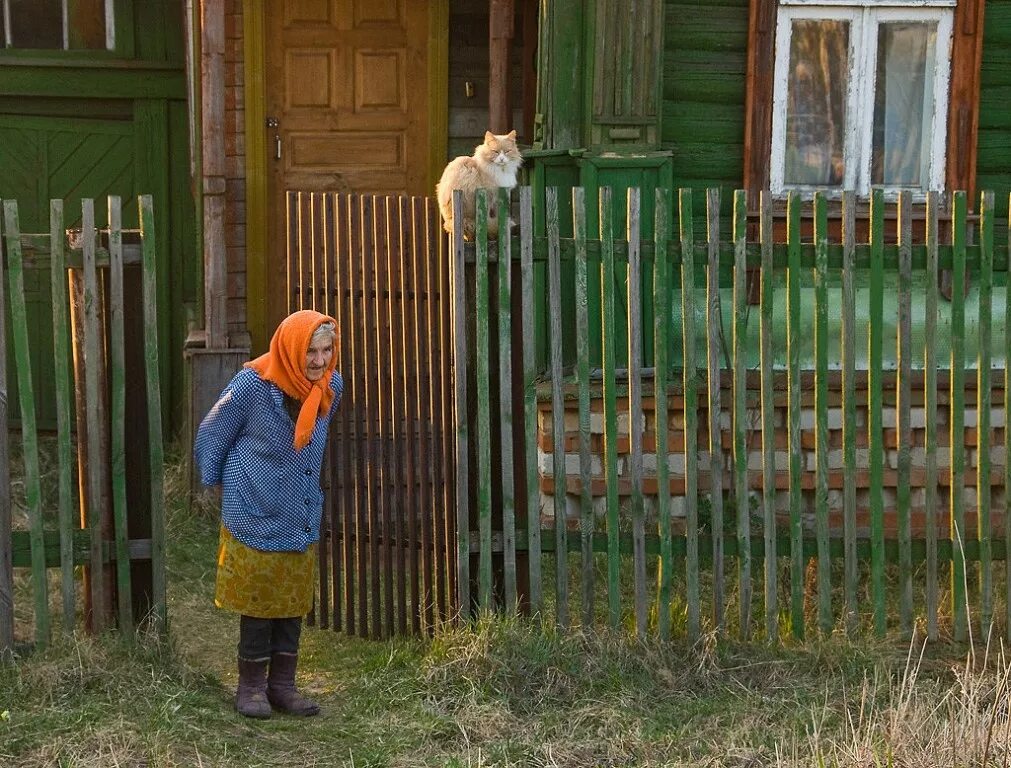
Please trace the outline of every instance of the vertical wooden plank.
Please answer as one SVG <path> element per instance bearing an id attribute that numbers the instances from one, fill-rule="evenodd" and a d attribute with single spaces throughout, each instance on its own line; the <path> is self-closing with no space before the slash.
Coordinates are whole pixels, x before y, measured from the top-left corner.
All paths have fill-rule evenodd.
<path id="1" fill-rule="evenodd" d="M 933 344 L 925 344 L 924 379 L 925 437 L 925 521 L 926 575 L 925 596 L 928 640 L 936 640 L 938 636 L 938 616 L 937 510 L 938 490 L 937 443 L 938 434 L 937 417 L 937 380 L 938 362 L 937 347 Z M 937 192 L 932 191 L 927 194 L 926 213 L 926 281 L 924 338 L 929 339 L 936 338 L 938 303 L 938 216 L 939 198 Z"/>
<path id="2" fill-rule="evenodd" d="M 71 378 L 69 362 L 70 347 L 68 317 L 69 299 L 65 253 L 66 238 L 62 200 L 52 200 L 50 205 L 51 291 L 53 314 L 54 371 L 56 391 L 58 477 L 58 514 L 60 537 L 61 589 L 64 634 L 72 634 L 75 626 L 75 589 L 73 551 L 73 532 L 77 526 L 73 517 L 73 438 L 71 434 Z M 6 429 L 1 422 L 0 429 Z"/>
<path id="3" fill-rule="evenodd" d="M 475 320 L 477 431 L 477 509 L 480 539 L 479 564 L 479 605 L 482 610 L 493 610 L 492 598 L 491 451 L 489 358 L 489 337 L 488 217 L 489 209 L 486 189 L 477 191 L 476 202 L 476 271 Z"/>
<path id="4" fill-rule="evenodd" d="M 330 544 L 334 534 L 331 529 L 330 512 L 332 501 L 330 481 L 330 466 L 331 460 L 329 440 L 324 450 L 324 458 L 320 476 L 320 486 L 324 496 L 323 506 L 321 511 L 320 538 L 317 545 L 318 567 L 318 586 L 319 590 L 318 613 L 319 626 L 324 629 L 330 627 L 330 579 L 331 575 Z M 310 196 L 313 244 L 312 249 L 312 291 L 314 307 L 317 311 L 329 313 L 326 306 L 327 294 L 324 273 L 325 233 L 324 194 L 313 192 Z"/>
<path id="5" fill-rule="evenodd" d="M 966 272 L 966 217 L 967 201 L 965 191 L 956 191 L 953 200 L 952 247 L 953 268 L 952 273 L 950 386 L 949 402 L 950 406 L 950 519 L 952 547 L 951 586 L 953 633 L 957 642 L 966 640 L 968 615 L 966 582 L 964 488 L 965 437 L 964 432 L 965 321 L 964 299 Z"/>
<path id="6" fill-rule="evenodd" d="M 875 633 L 882 636 L 886 629 L 884 567 L 885 563 L 884 542 L 883 475 L 884 454 L 882 412 L 882 381 L 884 266 L 883 259 L 883 233 L 884 207 L 882 190 L 873 189 L 871 201 L 869 320 L 868 363 L 869 408 L 868 421 L 870 456 L 871 579 Z"/>
<path id="7" fill-rule="evenodd" d="M 524 332 L 523 351 L 524 414 L 527 496 L 526 500 L 528 536 L 529 598 L 531 615 L 536 616 L 540 613 L 542 600 L 541 573 L 541 539 L 539 513 L 540 489 L 537 462 L 536 343 L 539 332 L 533 300 L 534 291 L 533 254 L 533 208 L 531 187 L 525 186 L 520 189 L 521 280 L 522 286 L 521 306 Z"/>
<path id="8" fill-rule="evenodd" d="M 773 352 L 774 316 L 774 286 L 772 198 L 768 191 L 762 191 L 760 198 L 761 280 L 760 285 L 760 381 L 762 436 L 762 495 L 764 542 L 764 601 L 766 638 L 768 642 L 778 642 L 777 567 L 775 460 L 775 398 L 773 384 L 774 363 Z"/>
<path id="9" fill-rule="evenodd" d="M 167 630 L 167 607 L 165 549 L 164 467 L 161 388 L 159 376 L 158 308 L 157 263 L 155 222 L 152 195 L 143 195 L 139 199 L 142 246 L 142 273 L 144 308 L 144 348 L 149 448 L 152 577 L 152 616 L 157 627 L 162 631 Z"/>
<path id="10" fill-rule="evenodd" d="M 374 281 L 371 263 L 374 218 L 372 196 L 362 194 L 358 199 L 358 213 L 357 268 L 360 290 L 360 336 L 361 350 L 358 370 L 360 378 L 360 439 L 363 458 L 360 469 L 363 475 L 363 486 L 358 515 L 360 585 L 359 592 L 359 632 L 362 637 L 369 637 L 371 616 L 372 627 L 377 623 L 378 583 L 378 543 L 375 514 L 378 505 L 375 494 L 376 474 L 374 435 L 375 426 L 373 415 L 375 404 L 372 369 L 372 292 Z"/>
<path id="11" fill-rule="evenodd" d="M 1011 488 L 1011 399 L 1008 395 L 1011 390 L 1011 332 L 1007 329 L 1011 329 L 1011 225 L 1008 229 L 1007 254 L 1009 279 L 1007 279 L 1005 292 L 1004 345 L 1005 372 L 1004 383 L 1004 432 L 1005 466 L 1004 484 L 1005 492 Z M 1005 565 L 1005 618 L 1006 638 L 1011 644 L 1011 512 L 1006 501 L 1004 521 Z"/>
<path id="12" fill-rule="evenodd" d="M 642 406 L 642 358 L 641 263 L 640 188 L 630 188 L 627 192 L 627 221 L 628 267 L 627 285 L 629 370 L 629 409 L 631 504 L 633 551 L 635 627 L 638 638 L 645 638 L 647 626 L 645 515 L 642 481 L 643 470 L 642 437 L 644 416 Z"/>
<path id="13" fill-rule="evenodd" d="M 898 328 L 897 352 L 898 366 L 897 395 L 897 425 L 898 445 L 896 491 L 896 513 L 898 522 L 900 615 L 900 628 L 905 637 L 911 636 L 913 628 L 913 608 L 910 491 L 912 433 L 910 417 L 911 383 L 911 336 L 912 332 L 911 307 L 912 201 L 911 194 L 905 189 L 899 193 L 898 210 Z"/>
<path id="14" fill-rule="evenodd" d="M 787 242 L 788 258 L 787 283 L 788 407 L 789 477 L 790 517 L 791 631 L 796 640 L 804 638 L 804 572 L 801 486 L 804 456 L 801 438 L 802 391 L 800 381 L 801 308 L 800 304 L 801 262 L 800 222 L 801 200 L 799 193 L 791 191 L 788 198 L 787 217 Z"/>
<path id="15" fill-rule="evenodd" d="M 843 192 L 842 205 L 842 237 L 843 243 L 842 262 L 842 390 L 843 412 L 843 453 L 844 591 L 845 627 L 852 636 L 858 628 L 858 592 L 859 574 L 856 543 L 856 389 L 855 385 L 856 375 L 855 357 L 856 353 L 855 226 L 855 194 L 851 191 Z"/>
<path id="16" fill-rule="evenodd" d="M 670 290 L 669 218 L 672 202 L 670 189 L 657 187 L 654 220 L 654 381 L 657 493 L 657 512 L 660 553 L 658 582 L 658 634 L 663 641 L 669 639 L 671 631 L 671 589 L 673 569 L 671 518 L 671 497 L 669 477 L 668 448 L 669 434 L 668 391 L 671 311 Z"/>
<path id="17" fill-rule="evenodd" d="M 990 476 L 991 424 L 992 304 L 994 217 L 994 195 L 991 190 L 981 193 L 980 208 L 980 281 L 978 315 L 977 402 L 977 527 L 979 546 L 979 580 L 981 637 L 988 637 L 993 614 L 991 488 Z"/>
<path id="18" fill-rule="evenodd" d="M 599 208 L 599 219 L 601 247 L 601 281 L 603 380 L 604 438 L 604 463 L 606 495 L 607 560 L 608 578 L 608 619 L 610 627 L 615 628 L 620 624 L 620 580 L 618 471 L 617 466 L 617 407 L 616 402 L 615 301 L 614 290 L 615 260 L 612 191 L 610 187 L 600 189 Z"/>
<path id="19" fill-rule="evenodd" d="M 117 196 L 109 196 L 107 201 L 110 265 L 109 329 L 110 341 L 108 350 L 111 385 L 111 411 L 110 416 L 112 485 L 119 628 L 122 633 L 132 632 L 133 628 L 126 484 L 126 422 L 125 405 L 126 401 L 122 227 L 122 212 L 121 199 Z"/>
<path id="20" fill-rule="evenodd" d="M 379 234 L 377 227 L 380 216 L 377 195 L 364 195 L 362 199 L 362 265 L 363 325 L 365 330 L 363 341 L 365 387 L 365 424 L 367 443 L 368 498 L 367 519 L 369 589 L 367 595 L 371 637 L 376 640 L 382 636 L 382 629 L 380 560 L 382 493 L 382 479 L 379 416 L 379 397 L 377 389 L 379 352 L 378 281 L 376 258 Z"/>
<path id="21" fill-rule="evenodd" d="M 546 190 L 546 215 L 548 246 L 549 309 L 553 452 L 552 458 L 556 573 L 556 624 L 562 628 L 569 625 L 568 600 L 566 513 L 567 483 L 564 448 L 565 434 L 564 401 L 562 391 L 561 266 L 560 262 L 559 227 L 557 188 L 551 187 Z"/>
<path id="22" fill-rule="evenodd" d="M 696 359 L 696 331 L 694 241 L 692 214 L 692 191 L 683 187 L 679 192 L 679 221 L 682 263 L 681 280 L 683 351 L 684 429 L 685 475 L 687 628 L 689 640 L 694 641 L 700 634 L 700 599 L 698 533 L 698 470 L 697 466 L 698 408 L 698 375 Z"/>
<path id="23" fill-rule="evenodd" d="M 720 212 L 720 189 L 710 187 L 707 191 L 707 239 L 708 247 L 707 270 L 707 321 L 706 346 L 707 350 L 710 498 L 713 569 L 713 620 L 716 631 L 722 633 L 724 628 L 725 592 L 723 525 L 723 479 L 721 382 L 720 382 L 722 343 L 722 312 L 720 296 L 719 262 L 720 240 L 719 228 Z"/>
<path id="24" fill-rule="evenodd" d="M 368 542 L 367 521 L 369 497 L 367 407 L 365 356 L 365 342 L 366 336 L 364 267 L 365 261 L 363 249 L 363 226 L 365 196 L 352 195 L 348 197 L 349 227 L 350 235 L 347 262 L 349 286 L 353 358 L 351 385 L 353 411 L 350 415 L 353 425 L 352 455 L 355 496 L 352 531 L 355 566 L 354 588 L 347 591 L 354 594 L 355 601 L 349 614 L 349 625 L 357 624 L 358 635 L 366 638 L 368 634 L 368 619 L 367 604 Z"/>
<path id="25" fill-rule="evenodd" d="M 355 255 L 352 242 L 353 234 L 352 216 L 353 204 L 351 196 L 339 194 L 335 196 L 336 267 L 338 302 L 341 333 L 341 362 L 344 379 L 344 392 L 340 409 L 340 424 L 343 443 L 341 452 L 344 511 L 342 523 L 343 565 L 344 628 L 349 635 L 356 632 L 356 575 L 358 483 L 361 474 L 358 456 L 358 425 L 355 383 L 357 375 L 356 354 L 357 325 L 356 304 L 354 297 L 355 287 L 351 263 Z"/>
<path id="26" fill-rule="evenodd" d="M 11 542 L 13 525 L 11 503 L 9 462 L 10 458 L 9 441 L 7 368 L 6 297 L 5 260 L 0 257 L 0 543 L 0 597 L 0 654 L 11 652 L 14 646 L 13 581 L 13 566 L 12 547 L 6 542 Z M 0 230 L 3 230 L 3 217 L 0 217 Z"/>
<path id="27" fill-rule="evenodd" d="M 828 232 L 826 200 L 823 193 L 816 193 L 814 203 L 814 235 L 816 263 L 814 273 L 815 305 L 815 356 L 816 378 L 815 392 L 816 430 L 816 486 L 815 509 L 817 547 L 819 627 L 823 635 L 827 635 L 832 631 L 831 585 L 831 564 L 829 548 L 829 536 L 828 395 Z"/>
<path id="28" fill-rule="evenodd" d="M 105 615 L 105 594 L 102 531 L 104 511 L 105 454 L 103 450 L 101 433 L 105 423 L 100 380 L 101 346 L 99 319 L 100 298 L 95 257 L 94 201 L 86 198 L 82 203 L 82 217 L 85 330 L 84 358 L 87 435 L 87 522 L 90 532 L 91 627 L 96 634 L 104 629 Z"/>
<path id="29" fill-rule="evenodd" d="M 29 520 L 29 534 L 31 557 L 32 588 L 35 620 L 35 642 L 42 648 L 50 642 L 50 624 L 43 526 L 40 471 L 33 382 L 29 353 L 29 336 L 27 310 L 24 289 L 24 277 L 17 201 L 5 200 L 3 205 L 13 341 L 21 414 L 21 425 L 25 502 Z M 10 547 L 9 538 L 0 545 Z"/>
<path id="30" fill-rule="evenodd" d="M 343 527 L 342 523 L 346 499 L 343 483 L 343 472 L 347 443 L 343 426 L 344 408 L 339 406 L 328 437 L 329 448 L 327 509 L 329 513 L 330 551 L 332 598 L 331 607 L 334 631 L 341 631 L 344 627 L 341 613 L 343 572 L 342 565 Z M 326 193 L 324 200 L 324 255 L 327 278 L 327 307 L 330 314 L 337 322 L 337 340 L 335 344 L 337 370 L 344 373 L 342 346 L 345 328 L 338 274 L 338 261 L 337 197 L 335 193 Z"/>
<path id="31" fill-rule="evenodd" d="M 588 278 L 585 191 L 582 187 L 573 187 L 572 193 L 573 227 L 575 248 L 576 372 L 579 408 L 580 521 L 582 612 L 583 627 L 592 627 L 594 620 L 594 600 L 595 578 L 593 547 L 593 534 L 595 526 L 591 489 L 592 476 L 591 447 L 590 387 L 588 293 Z"/>
<path id="32" fill-rule="evenodd" d="M 378 349 L 385 349 L 388 362 L 379 356 L 381 362 L 377 369 L 378 380 L 383 383 L 380 394 L 380 413 L 383 484 L 383 596 L 384 636 L 393 637 L 395 604 L 394 588 L 395 582 L 394 515 L 399 516 L 402 505 L 398 503 L 401 484 L 399 474 L 401 464 L 394 459 L 399 457 L 398 445 L 400 428 L 398 422 L 396 388 L 396 374 L 397 362 L 391 353 L 394 349 L 394 322 L 393 309 L 395 298 L 393 277 L 394 253 L 400 250 L 399 231 L 399 210 L 394 197 L 388 195 L 383 198 L 384 215 L 383 219 L 382 242 L 377 242 L 377 260 L 380 266 L 377 282 L 377 299 L 379 306 L 377 329 L 379 337 Z"/>
<path id="33" fill-rule="evenodd" d="M 515 508 L 515 484 L 513 446 L 512 389 L 512 263 L 511 240 L 507 222 L 510 218 L 510 192 L 505 189 L 498 189 L 497 219 L 503 226 L 498 241 L 498 272 L 499 292 L 498 301 L 499 385 L 500 389 L 499 418 L 501 433 L 502 521 L 503 531 L 503 568 L 505 607 L 510 614 L 517 611 Z"/>
<path id="34" fill-rule="evenodd" d="M 751 636 L 752 575 L 750 501 L 748 479 L 748 453 L 747 434 L 749 430 L 747 404 L 747 328 L 749 316 L 747 278 L 747 198 L 745 190 L 735 190 L 733 208 L 734 271 L 733 276 L 733 431 L 734 496 L 737 515 L 737 545 L 739 612 L 739 637 L 746 642 Z"/>
<path id="35" fill-rule="evenodd" d="M 408 295 L 412 287 L 407 275 L 409 268 L 417 264 L 419 248 L 424 249 L 424 241 L 418 237 L 418 227 L 424 232 L 424 221 L 413 200 L 400 196 L 399 201 L 400 238 L 397 261 L 390 271 L 397 273 L 396 290 L 400 297 L 399 308 L 400 334 L 394 333 L 393 346 L 394 365 L 401 366 L 400 416 L 403 424 L 403 456 L 398 458 L 397 467 L 403 466 L 406 471 L 406 487 L 397 478 L 398 504 L 395 518 L 397 619 L 397 633 L 406 635 L 408 611 L 412 614 L 412 630 L 419 631 L 417 605 L 418 589 L 416 575 L 417 556 L 414 546 L 414 531 L 417 505 L 426 503 L 422 494 L 416 493 L 415 455 L 420 456 L 416 433 L 418 423 L 409 381 L 417 388 L 419 382 L 416 374 L 412 383 L 412 370 L 421 364 L 421 356 L 418 350 L 418 333 L 417 322 L 411 327 L 410 303 Z M 413 343 L 414 355 L 406 354 Z M 414 303 L 416 309 L 418 297 L 415 289 Z"/>
<path id="36" fill-rule="evenodd" d="M 454 380 L 454 401 L 456 428 L 455 454 L 457 526 L 457 593 L 460 615 L 464 618 L 471 617 L 470 572 L 470 550 L 468 474 L 469 437 L 468 433 L 467 378 L 466 295 L 465 246 L 462 226 L 463 222 L 462 191 L 456 190 L 453 194 L 454 228 L 452 243 L 454 254 L 453 286 Z"/>

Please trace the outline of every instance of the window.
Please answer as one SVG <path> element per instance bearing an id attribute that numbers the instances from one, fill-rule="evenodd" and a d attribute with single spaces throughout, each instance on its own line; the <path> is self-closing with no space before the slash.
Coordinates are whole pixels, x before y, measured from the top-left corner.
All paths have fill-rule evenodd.
<path id="1" fill-rule="evenodd" d="M 789 189 L 833 191 L 852 188 L 865 195 L 873 186 L 892 191 L 909 189 L 920 192 L 944 187 L 945 124 L 950 67 L 951 7 L 816 6 L 794 0 L 792 5 L 781 4 L 777 18 L 775 73 L 771 158 L 771 190 L 779 194 Z"/>
<path id="2" fill-rule="evenodd" d="M 115 49 L 114 18 L 114 0 L 0 0 L 2 8 L 2 22 L 3 44 L 4 48 L 62 50 L 111 50 Z"/>
<path id="3" fill-rule="evenodd" d="M 749 30 L 744 179 L 753 209 L 763 188 L 781 194 L 790 190 L 823 191 L 831 195 L 850 188 L 865 196 L 876 187 L 891 192 L 961 189 L 974 194 L 984 0 L 749 0 Z"/>

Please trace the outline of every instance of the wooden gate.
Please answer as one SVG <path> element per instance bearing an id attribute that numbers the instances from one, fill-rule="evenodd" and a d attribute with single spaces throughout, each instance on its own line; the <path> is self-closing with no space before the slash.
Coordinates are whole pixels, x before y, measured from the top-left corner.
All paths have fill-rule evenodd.
<path id="1" fill-rule="evenodd" d="M 287 311 L 309 307 L 333 316 L 338 322 L 339 369 L 345 378 L 344 396 L 333 423 L 322 483 L 325 492 L 318 599 L 310 623 L 372 638 L 427 631 L 455 614 L 455 503 L 451 447 L 453 435 L 450 277 L 447 242 L 433 201 L 426 198 L 306 192 L 287 193 Z"/>
<path id="2" fill-rule="evenodd" d="M 151 196 L 138 197 L 140 229 L 124 229 L 122 199 L 108 197 L 108 227 L 96 224 L 94 199 L 82 199 L 81 229 L 68 231 L 62 200 L 51 200 L 49 233 L 22 234 L 17 201 L 2 201 L 3 257 L 0 261 L 0 656 L 33 637 L 36 646 L 44 646 L 51 638 L 49 567 L 59 567 L 63 632 L 70 635 L 76 627 L 80 600 L 87 625 L 95 633 L 115 624 L 126 634 L 144 620 L 164 629 L 166 615 L 162 419 L 159 359 L 154 209 Z M 25 285 L 28 272 L 34 280 L 48 279 L 51 289 L 52 356 L 46 362 L 33 348 Z M 41 460 L 37 410 L 35 404 L 36 370 L 28 362 L 34 357 L 52 380 L 56 422 L 54 470 L 45 472 L 47 462 Z M 3 320 L 9 302 L 14 368 L 20 402 L 20 461 L 11 461 L 8 438 L 8 373 Z M 32 609 L 14 603 L 19 583 L 31 588 Z M 83 564 L 83 590 L 74 570 Z M 75 464 L 79 475 L 75 500 L 73 475 Z M 14 569 L 31 571 L 24 582 Z M 70 424 L 76 410 L 76 431 Z"/>

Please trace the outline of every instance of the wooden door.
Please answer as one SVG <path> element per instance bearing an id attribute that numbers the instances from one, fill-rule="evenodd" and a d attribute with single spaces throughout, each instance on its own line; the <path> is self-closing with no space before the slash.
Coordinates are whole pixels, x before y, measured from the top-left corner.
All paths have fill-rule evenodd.
<path id="1" fill-rule="evenodd" d="M 295 190 L 404 194 L 426 194 L 429 155 L 427 57 L 429 3 L 422 0 L 280 0 L 266 4 L 266 138 L 269 223 L 267 265 L 267 327 L 272 329 L 294 304 L 286 272 L 286 192 Z"/>

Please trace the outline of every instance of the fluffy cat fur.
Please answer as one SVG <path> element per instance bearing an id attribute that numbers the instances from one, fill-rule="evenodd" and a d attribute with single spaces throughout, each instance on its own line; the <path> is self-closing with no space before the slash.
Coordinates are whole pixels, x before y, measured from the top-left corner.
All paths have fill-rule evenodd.
<path id="1" fill-rule="evenodd" d="M 516 130 L 504 135 L 496 135 L 486 131 L 484 142 L 475 148 L 473 156 L 461 156 L 454 159 L 447 165 L 436 188 L 438 202 L 446 232 L 453 234 L 453 220 L 452 191 L 459 188 L 463 193 L 463 231 L 466 240 L 473 240 L 475 231 L 475 195 L 477 190 L 482 188 L 493 192 L 501 187 L 512 190 L 517 184 L 517 173 L 522 163 L 522 158 L 516 144 Z M 489 195 L 489 238 L 497 238 L 499 226 L 496 216 L 497 200 L 496 195 Z"/>

